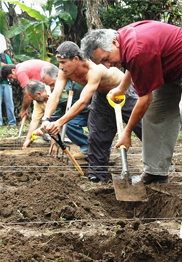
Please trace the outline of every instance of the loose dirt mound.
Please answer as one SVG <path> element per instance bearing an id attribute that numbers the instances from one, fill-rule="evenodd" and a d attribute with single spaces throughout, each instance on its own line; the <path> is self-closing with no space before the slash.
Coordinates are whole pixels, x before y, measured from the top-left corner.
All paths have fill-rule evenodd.
<path id="1" fill-rule="evenodd" d="M 147 186 L 148 202 L 121 202 L 116 200 L 111 174 L 117 174 L 121 172 L 120 156 L 118 151 L 112 149 L 110 172 L 107 182 L 95 184 L 89 182 L 87 178 L 87 162 L 78 162 L 82 165 L 85 176 L 81 176 L 78 172 L 66 158 L 47 156 L 48 147 L 44 146 L 40 149 L 24 151 L 24 155 L 9 151 L 11 146 L 0 143 L 2 147 L 10 152 L 2 151 L 0 157 L 1 161 L 0 176 L 0 262 L 7 262 L 11 261 L 18 262 L 47 262 L 51 261 L 64 262 L 88 262 L 92 261 L 99 262 L 149 262 L 153 261 L 172 262 L 182 262 L 182 239 L 179 238 L 182 215 L 181 157 L 179 141 L 175 151 L 173 163 L 176 171 L 170 173 L 171 181 L 169 185 Z M 142 172 L 141 151 L 141 145 L 139 141 L 135 140 L 132 147 L 128 153 L 128 159 L 131 172 Z M 77 149 L 71 145 L 70 151 L 73 152 Z"/>

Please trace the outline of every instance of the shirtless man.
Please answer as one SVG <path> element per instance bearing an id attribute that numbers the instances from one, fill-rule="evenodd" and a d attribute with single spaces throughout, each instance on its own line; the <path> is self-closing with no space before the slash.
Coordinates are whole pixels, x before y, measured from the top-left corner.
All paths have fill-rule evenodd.
<path id="1" fill-rule="evenodd" d="M 66 41 L 60 45 L 57 49 L 57 60 L 59 63 L 59 68 L 60 70 L 53 93 L 51 94 L 50 98 L 47 103 L 43 119 L 44 121 L 40 129 L 43 132 L 47 132 L 52 135 L 56 135 L 60 130 L 62 126 L 77 115 L 87 104 L 95 91 L 102 93 L 108 93 L 112 89 L 120 84 L 125 74 L 115 67 L 107 68 L 101 64 L 97 65 L 91 61 L 83 59 L 79 48 L 74 42 Z M 56 121 L 50 123 L 49 120 L 51 115 L 54 111 L 57 105 L 59 98 L 69 79 L 70 79 L 84 86 L 84 88 L 81 93 L 80 98 L 70 109 L 66 114 Z"/>
<path id="2" fill-rule="evenodd" d="M 107 93 L 112 89 L 120 84 L 124 75 L 118 68 L 114 67 L 107 69 L 103 64 L 97 65 L 89 60 L 84 60 L 82 56 L 79 48 L 75 43 L 67 41 L 60 45 L 57 50 L 57 60 L 59 64 L 60 71 L 56 82 L 54 90 L 47 103 L 43 119 L 44 121 L 37 134 L 42 135 L 41 131 L 56 135 L 64 124 L 73 118 L 87 105 L 88 101 L 92 98 L 88 120 L 89 133 L 88 142 L 89 173 L 88 177 L 91 182 L 98 183 L 100 180 L 104 182 L 107 178 L 110 153 L 110 149 L 117 130 L 114 109 L 109 104 L 106 98 Z M 60 96 L 66 84 L 69 79 L 70 79 L 84 86 L 79 99 L 69 110 L 66 114 L 54 122 L 48 122 L 51 115 L 57 105 Z M 128 95 L 128 104 L 130 104 L 127 109 L 123 108 L 122 113 L 124 121 L 128 120 L 135 103 L 133 95 L 130 100 L 130 95 Z M 141 125 L 134 131 L 141 140 Z"/>

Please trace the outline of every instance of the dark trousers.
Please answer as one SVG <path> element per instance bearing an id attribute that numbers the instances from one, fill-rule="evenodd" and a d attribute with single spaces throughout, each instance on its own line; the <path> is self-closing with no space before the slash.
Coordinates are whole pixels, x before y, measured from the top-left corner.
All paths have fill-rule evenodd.
<path id="1" fill-rule="evenodd" d="M 90 104 L 89 108 L 90 112 L 89 111 L 88 124 L 89 131 L 88 144 L 88 148 L 89 170 L 89 176 L 96 175 L 99 179 L 103 181 L 107 178 L 110 153 L 112 142 L 116 134 L 117 130 L 115 114 L 113 107 L 109 104 L 105 94 L 95 92 L 92 98 L 91 106 Z M 125 104 L 122 109 L 122 116 L 125 123 L 127 123 L 131 114 L 133 107 L 134 107 L 138 97 L 133 89 L 132 85 L 128 91 L 126 95 L 126 100 Z M 142 127 L 141 122 L 133 130 L 141 140 L 142 134 Z"/>

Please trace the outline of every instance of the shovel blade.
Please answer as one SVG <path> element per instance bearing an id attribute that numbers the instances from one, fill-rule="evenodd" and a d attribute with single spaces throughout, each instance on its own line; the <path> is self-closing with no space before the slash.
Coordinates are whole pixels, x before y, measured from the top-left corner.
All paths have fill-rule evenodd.
<path id="1" fill-rule="evenodd" d="M 133 180 L 129 181 L 125 178 L 123 178 L 120 176 L 115 176 L 113 175 L 112 177 L 116 198 L 119 201 L 125 201 L 140 202 L 144 202 L 148 201 L 145 187 L 142 181 L 137 181 L 134 183 L 130 182 Z"/>

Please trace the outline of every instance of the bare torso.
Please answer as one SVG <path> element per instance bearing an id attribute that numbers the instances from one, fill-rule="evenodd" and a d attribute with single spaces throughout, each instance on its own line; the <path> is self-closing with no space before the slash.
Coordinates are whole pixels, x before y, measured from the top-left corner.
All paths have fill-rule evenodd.
<path id="1" fill-rule="evenodd" d="M 81 64 L 78 70 L 75 71 L 74 74 L 68 76 L 68 78 L 84 86 L 90 83 L 90 78 L 92 82 L 92 80 L 96 77 L 100 78 L 100 80 L 96 91 L 97 91 L 101 93 L 107 93 L 112 89 L 118 86 L 121 82 L 124 75 L 124 73 L 117 68 L 115 67 L 107 68 L 103 65 L 101 64 L 97 65 L 95 64 L 91 61 L 81 61 Z"/>

